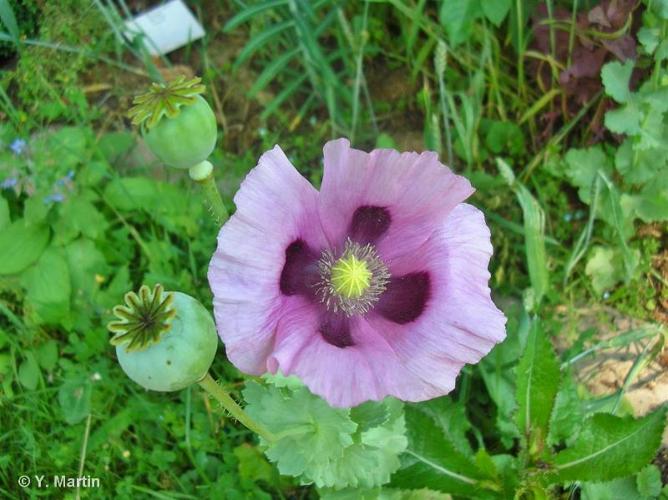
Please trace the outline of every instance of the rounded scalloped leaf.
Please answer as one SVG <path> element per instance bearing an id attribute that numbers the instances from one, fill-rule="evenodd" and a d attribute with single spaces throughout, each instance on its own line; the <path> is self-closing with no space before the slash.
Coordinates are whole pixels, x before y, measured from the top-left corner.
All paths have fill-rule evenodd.
<path id="1" fill-rule="evenodd" d="M 314 483 L 319 487 L 332 487 L 338 489 L 348 487 L 361 487 L 370 488 L 388 482 L 392 473 L 400 467 L 399 455 L 406 449 L 405 427 L 402 402 L 389 399 L 381 403 L 366 404 L 351 410 L 330 407 L 324 400 L 314 395 L 293 378 L 271 375 L 266 377 L 268 386 L 249 381 L 243 394 L 247 403 L 246 411 L 279 438 L 275 443 L 264 443 L 267 457 L 276 464 L 281 473 L 297 477 L 305 484 Z"/>

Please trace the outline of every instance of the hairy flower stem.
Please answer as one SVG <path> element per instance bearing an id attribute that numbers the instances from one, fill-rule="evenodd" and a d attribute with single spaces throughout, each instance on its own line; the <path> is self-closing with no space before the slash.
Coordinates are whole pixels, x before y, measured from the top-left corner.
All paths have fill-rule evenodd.
<path id="1" fill-rule="evenodd" d="M 208 372 L 205 377 L 199 381 L 199 385 L 212 396 L 237 420 L 250 430 L 254 432 L 270 443 L 276 440 L 275 436 L 260 424 L 252 419 L 232 398 L 227 391 L 225 391 L 211 376 Z"/>
<path id="2" fill-rule="evenodd" d="M 220 195 L 213 173 L 213 167 L 211 163 L 206 160 L 188 169 L 191 178 L 200 185 L 205 196 L 209 210 L 216 223 L 221 226 L 228 219 L 229 215 Z"/>

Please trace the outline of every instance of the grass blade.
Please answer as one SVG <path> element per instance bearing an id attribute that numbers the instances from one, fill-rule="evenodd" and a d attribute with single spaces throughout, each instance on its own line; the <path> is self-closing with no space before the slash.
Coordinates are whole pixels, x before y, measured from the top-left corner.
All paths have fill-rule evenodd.
<path id="1" fill-rule="evenodd" d="M 233 65 L 233 70 L 236 70 L 257 51 L 277 36 L 284 30 L 294 27 L 294 23 L 291 21 L 285 21 L 275 24 L 258 34 L 253 36 L 238 55 Z"/>
<path id="2" fill-rule="evenodd" d="M 7 30 L 11 37 L 10 41 L 13 41 L 18 47 L 20 39 L 20 34 L 17 22 L 12 8 L 8 0 L 0 0 L 0 20 L 2 24 Z"/>
<path id="3" fill-rule="evenodd" d="M 299 47 L 284 53 L 279 57 L 275 58 L 270 64 L 266 66 L 251 88 L 248 93 L 249 97 L 254 97 L 272 81 L 276 76 L 290 61 L 293 58 L 299 53 Z"/>
<path id="4" fill-rule="evenodd" d="M 497 157 L 497 166 L 506 181 L 514 191 L 523 212 L 525 235 L 525 249 L 530 280 L 533 292 L 532 303 L 534 308 L 538 306 L 549 287 L 549 279 L 545 246 L 545 216 L 541 206 L 525 186 L 516 180 L 511 168 L 503 159 Z"/>
<path id="5" fill-rule="evenodd" d="M 288 0 L 270 0 L 265 2 L 249 6 L 249 7 L 241 11 L 230 19 L 223 28 L 223 32 L 228 32 L 266 10 L 285 5 L 287 6 Z"/>

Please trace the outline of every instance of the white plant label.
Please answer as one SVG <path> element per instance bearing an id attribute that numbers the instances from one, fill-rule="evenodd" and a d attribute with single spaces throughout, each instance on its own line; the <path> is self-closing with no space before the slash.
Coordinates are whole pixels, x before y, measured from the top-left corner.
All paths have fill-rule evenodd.
<path id="1" fill-rule="evenodd" d="M 204 36 L 205 32 L 203 28 L 182 0 L 172 0 L 164 4 L 145 12 L 126 22 L 125 35 L 132 39 L 138 35 L 144 35 L 144 44 L 150 54 L 154 56 L 166 54 Z"/>

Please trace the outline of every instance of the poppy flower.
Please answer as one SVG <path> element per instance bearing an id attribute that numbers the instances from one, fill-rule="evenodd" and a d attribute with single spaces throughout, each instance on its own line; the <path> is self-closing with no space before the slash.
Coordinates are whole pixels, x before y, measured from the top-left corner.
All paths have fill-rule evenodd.
<path id="1" fill-rule="evenodd" d="M 231 362 L 243 372 L 258 375 L 269 371 L 298 376 L 310 389 L 336 407 L 348 407 L 390 395 L 405 401 L 422 401 L 446 394 L 454 388 L 456 378 L 465 363 L 476 363 L 505 337 L 505 318 L 490 298 L 488 263 L 492 252 L 489 230 L 480 211 L 463 201 L 475 191 L 469 182 L 440 163 L 435 153 L 401 153 L 387 148 L 368 153 L 351 148 L 348 140 L 340 139 L 325 144 L 323 177 L 320 192 L 298 173 L 278 145 L 263 155 L 244 181 L 234 199 L 237 210 L 220 231 L 208 275 L 213 294 L 217 328 Z"/>

